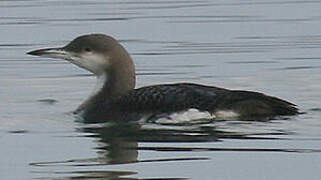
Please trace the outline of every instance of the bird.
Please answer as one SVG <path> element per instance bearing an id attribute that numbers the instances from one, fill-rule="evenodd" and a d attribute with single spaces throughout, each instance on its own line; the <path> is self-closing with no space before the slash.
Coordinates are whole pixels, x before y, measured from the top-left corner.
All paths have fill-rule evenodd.
<path id="1" fill-rule="evenodd" d="M 87 123 L 98 123 L 111 121 L 126 122 L 137 121 L 143 119 L 149 121 L 154 121 L 162 118 L 171 119 L 187 112 L 199 113 L 201 118 L 228 119 L 232 118 L 253 120 L 261 118 L 270 118 L 278 116 L 283 116 L 296 115 L 300 113 L 296 105 L 280 98 L 263 94 L 259 92 L 240 90 L 233 90 L 212 86 L 192 83 L 180 82 L 169 84 L 160 84 L 135 88 L 136 80 L 135 65 L 130 55 L 124 47 L 113 37 L 103 34 L 88 34 L 77 37 L 66 45 L 62 47 L 40 49 L 27 52 L 30 55 L 64 59 L 71 63 L 89 71 L 97 77 L 97 82 L 92 94 L 74 112 L 81 120 Z"/>

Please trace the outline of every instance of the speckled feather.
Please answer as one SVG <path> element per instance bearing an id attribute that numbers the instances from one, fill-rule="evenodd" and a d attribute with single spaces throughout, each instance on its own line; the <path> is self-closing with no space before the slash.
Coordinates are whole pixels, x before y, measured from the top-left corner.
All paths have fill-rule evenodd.
<path id="1" fill-rule="evenodd" d="M 85 111 L 84 118 L 90 122 L 97 121 L 105 121 L 110 119 L 124 121 L 138 120 L 144 116 L 152 117 L 159 114 L 179 112 L 193 108 L 203 111 L 214 113 L 220 110 L 232 110 L 250 116 L 258 114 L 294 114 L 298 113 L 295 105 L 281 99 L 265 95 L 261 93 L 246 91 L 236 91 L 220 88 L 188 83 L 180 83 L 178 84 L 157 85 L 144 87 L 132 90 L 122 96 L 114 98 L 110 101 L 98 103 Z M 103 113 L 104 117 L 100 117 Z"/>
<path id="2" fill-rule="evenodd" d="M 74 113 L 80 115 L 85 122 L 105 122 L 110 120 L 121 121 L 129 121 L 155 117 L 167 116 L 167 114 L 176 114 L 191 110 L 196 110 L 200 112 L 205 112 L 218 118 L 224 118 L 233 116 L 256 118 L 257 116 L 268 117 L 282 115 L 294 115 L 299 113 L 295 105 L 281 99 L 256 92 L 231 90 L 220 88 L 187 83 L 156 85 L 135 89 L 135 66 L 129 54 L 123 46 L 114 38 L 103 34 L 90 34 L 77 37 L 64 47 L 40 49 L 27 53 L 33 55 L 64 59 L 95 74 L 98 78 L 98 84 L 93 94 L 82 104 L 77 109 Z"/>

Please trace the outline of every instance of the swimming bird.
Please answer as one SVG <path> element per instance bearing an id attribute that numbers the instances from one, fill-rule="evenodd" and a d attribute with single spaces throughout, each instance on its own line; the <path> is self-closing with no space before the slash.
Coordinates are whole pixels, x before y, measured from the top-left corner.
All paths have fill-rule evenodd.
<path id="1" fill-rule="evenodd" d="M 113 37 L 102 34 L 88 34 L 79 36 L 63 47 L 42 49 L 31 51 L 26 54 L 48 57 L 64 59 L 95 74 L 97 78 L 97 83 L 92 95 L 85 102 L 80 105 L 74 113 L 78 115 L 86 122 L 93 123 L 111 121 L 132 121 L 141 119 L 152 120 L 165 117 L 171 117 L 171 115 L 186 112 L 193 110 L 202 113 L 206 113 L 218 118 L 227 118 L 232 117 L 254 119 L 257 117 L 272 117 L 282 115 L 295 115 L 299 113 L 296 105 L 276 97 L 266 95 L 258 92 L 238 90 L 232 90 L 211 86 L 189 83 L 162 84 L 143 87 L 135 89 L 135 67 L 132 59 L 124 47 Z"/>

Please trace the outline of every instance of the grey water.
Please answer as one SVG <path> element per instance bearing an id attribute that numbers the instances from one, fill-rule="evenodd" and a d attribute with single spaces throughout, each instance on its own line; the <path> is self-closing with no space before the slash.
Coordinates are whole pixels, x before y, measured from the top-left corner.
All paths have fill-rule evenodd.
<path id="1" fill-rule="evenodd" d="M 54 0 L 50 1 L 28 0 L 10 1 L 0 1 L 0 179 L 12 180 L 23 179 L 210 179 L 320 179 L 321 175 L 321 12 L 321 1 L 264 0 L 254 1 L 238 1 L 234 0 L 216 1 L 203 0 L 155 1 L 128 0 L 124 1 L 105 1 L 101 0 L 89 1 Z M 107 123 L 100 125 L 84 124 L 75 120 L 71 113 L 89 94 L 96 80 L 93 75 L 62 60 L 34 57 L 24 54 L 28 51 L 39 48 L 60 46 L 80 35 L 89 33 L 104 33 L 118 38 L 130 53 L 136 64 L 138 87 L 155 84 L 177 82 L 191 82 L 236 89 L 259 91 L 286 99 L 296 104 L 305 114 L 292 117 L 277 118 L 270 121 L 216 121 L 179 121 L 130 124 Z"/>

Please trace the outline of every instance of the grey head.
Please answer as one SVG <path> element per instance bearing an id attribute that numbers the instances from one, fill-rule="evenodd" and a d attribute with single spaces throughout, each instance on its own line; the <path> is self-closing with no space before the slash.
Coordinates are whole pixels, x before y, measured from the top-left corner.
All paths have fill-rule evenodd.
<path id="1" fill-rule="evenodd" d="M 98 87 L 89 100 L 88 100 L 83 104 L 87 104 L 95 99 L 107 99 L 111 97 L 121 95 L 135 87 L 135 69 L 134 64 L 130 56 L 123 46 L 118 41 L 111 37 L 103 34 L 90 34 L 77 37 L 65 46 L 63 47 L 41 49 L 29 52 L 27 54 L 46 57 L 64 59 L 70 62 L 95 74 L 98 78 Z"/>

